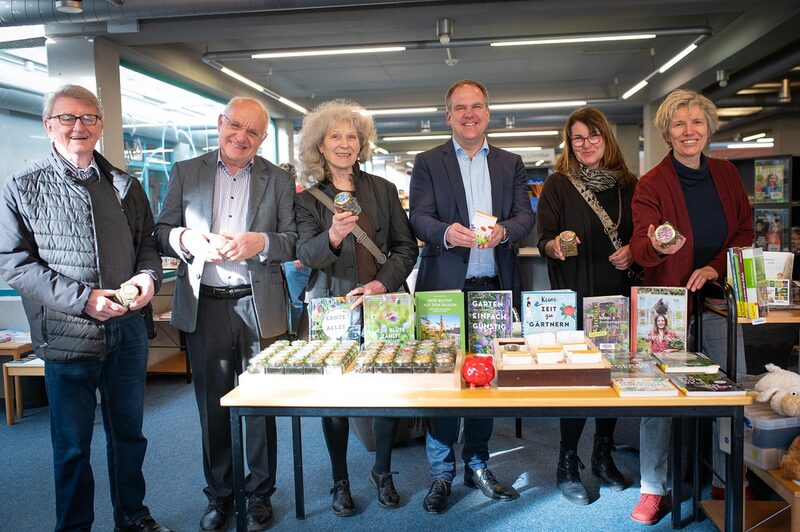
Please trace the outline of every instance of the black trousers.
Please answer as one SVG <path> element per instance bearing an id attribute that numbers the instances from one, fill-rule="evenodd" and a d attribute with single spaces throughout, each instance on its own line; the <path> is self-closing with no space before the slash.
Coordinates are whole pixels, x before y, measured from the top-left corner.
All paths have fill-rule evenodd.
<path id="1" fill-rule="evenodd" d="M 263 340 L 259 335 L 252 295 L 234 299 L 218 299 L 201 295 L 199 300 L 196 331 L 186 334 L 187 347 L 193 374 L 193 380 L 202 433 L 203 467 L 207 485 L 204 491 L 209 499 L 231 499 L 233 495 L 233 477 L 229 411 L 220 405 L 220 398 L 236 386 L 238 374 L 244 371 L 250 358 L 275 339 Z M 245 486 L 247 493 L 270 496 L 275 490 L 277 443 L 275 417 L 246 417 L 245 447 L 249 472 Z"/>

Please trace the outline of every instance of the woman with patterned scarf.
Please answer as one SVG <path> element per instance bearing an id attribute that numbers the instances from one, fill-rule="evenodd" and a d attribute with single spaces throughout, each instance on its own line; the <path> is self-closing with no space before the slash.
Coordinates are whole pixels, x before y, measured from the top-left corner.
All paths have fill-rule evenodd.
<path id="1" fill-rule="evenodd" d="M 573 289 L 578 295 L 578 323 L 582 323 L 582 297 L 610 295 L 630 295 L 630 285 L 635 273 L 631 269 L 633 261 L 628 244 L 632 231 L 631 203 L 637 179 L 627 167 L 608 120 L 599 110 L 586 106 L 570 114 L 563 130 L 564 148 L 555 165 L 556 172 L 546 179 L 538 205 L 538 248 L 547 261 L 551 289 Z M 587 491 L 580 478 L 579 469 L 584 466 L 577 454 L 577 446 L 587 419 L 561 419 L 561 436 L 559 460 L 557 467 L 557 484 L 562 494 L 573 503 L 583 505 L 590 503 Z M 626 486 L 625 479 L 615 466 L 612 456 L 614 447 L 613 434 L 617 419 L 595 419 L 596 430 L 591 460 L 592 472 L 613 489 L 622 491 Z M 575 232 L 579 243 L 577 256 L 564 257 L 558 235 L 567 230 Z"/>

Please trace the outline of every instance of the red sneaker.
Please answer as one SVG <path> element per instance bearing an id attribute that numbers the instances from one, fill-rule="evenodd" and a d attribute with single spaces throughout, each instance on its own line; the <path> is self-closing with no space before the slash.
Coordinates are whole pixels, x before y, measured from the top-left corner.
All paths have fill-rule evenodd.
<path id="1" fill-rule="evenodd" d="M 653 525 L 659 522 L 665 515 L 671 511 L 671 499 L 669 495 L 641 494 L 640 498 L 633 510 L 630 517 L 636 522 L 647 525 Z"/>
<path id="2" fill-rule="evenodd" d="M 724 487 L 712 486 L 711 488 L 710 495 L 711 499 L 716 500 L 724 500 L 726 495 L 726 491 Z M 749 485 L 745 487 L 744 493 L 746 500 L 755 500 L 755 495 L 753 491 Z"/>

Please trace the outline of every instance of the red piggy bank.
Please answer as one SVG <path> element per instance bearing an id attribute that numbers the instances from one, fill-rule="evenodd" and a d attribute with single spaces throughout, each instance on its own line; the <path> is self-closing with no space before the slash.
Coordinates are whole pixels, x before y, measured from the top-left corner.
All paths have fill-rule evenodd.
<path id="1" fill-rule="evenodd" d="M 462 375 L 465 381 L 469 383 L 471 390 L 481 385 L 488 389 L 495 375 L 495 369 L 493 365 L 493 358 L 490 356 L 473 356 L 465 359 L 462 368 Z"/>

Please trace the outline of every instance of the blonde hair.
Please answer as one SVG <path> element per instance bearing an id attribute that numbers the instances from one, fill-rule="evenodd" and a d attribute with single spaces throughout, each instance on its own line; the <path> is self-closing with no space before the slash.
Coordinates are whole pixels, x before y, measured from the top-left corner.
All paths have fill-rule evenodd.
<path id="1" fill-rule="evenodd" d="M 577 122 L 583 122 L 588 128 L 590 133 L 598 132 L 602 136 L 605 146 L 601 167 L 601 169 L 619 172 L 619 183 L 624 186 L 636 181 L 636 177 L 628 168 L 621 150 L 606 116 L 596 108 L 590 107 L 583 107 L 573 112 L 568 118 L 563 129 L 564 147 L 555 164 L 555 170 L 564 175 L 577 175 L 579 171 L 579 162 L 576 157 L 571 141 L 571 128 Z"/>
<path id="2" fill-rule="evenodd" d="M 708 126 L 708 135 L 711 136 L 719 129 L 719 120 L 716 106 L 707 98 L 701 94 L 695 91 L 684 89 L 676 89 L 669 94 L 661 104 L 658 109 L 654 120 L 654 124 L 659 130 L 663 138 L 667 145 L 671 146 L 669 131 L 670 121 L 677 110 L 682 107 L 687 107 L 690 111 L 695 104 L 702 109 L 705 115 Z"/>
<path id="3" fill-rule="evenodd" d="M 309 186 L 326 179 L 326 162 L 318 147 L 323 144 L 327 131 L 337 123 L 342 121 L 352 123 L 356 130 L 360 145 L 358 161 L 363 163 L 371 157 L 372 147 L 377 137 L 374 121 L 367 111 L 361 106 L 355 102 L 347 99 L 336 99 L 321 104 L 305 116 L 300 134 L 299 149 L 300 176 Z"/>

